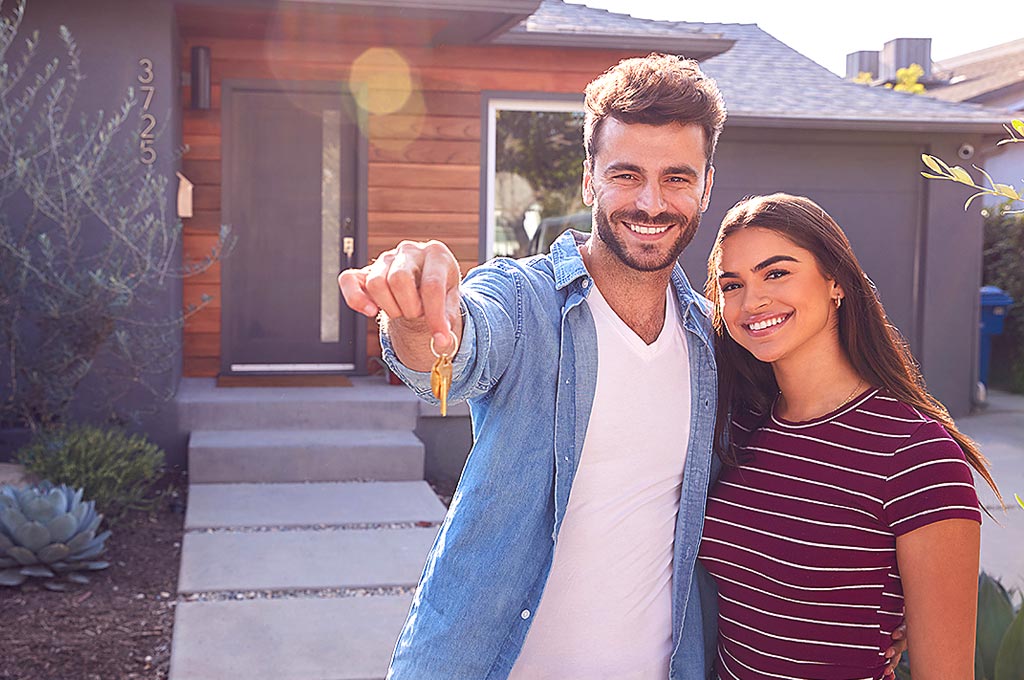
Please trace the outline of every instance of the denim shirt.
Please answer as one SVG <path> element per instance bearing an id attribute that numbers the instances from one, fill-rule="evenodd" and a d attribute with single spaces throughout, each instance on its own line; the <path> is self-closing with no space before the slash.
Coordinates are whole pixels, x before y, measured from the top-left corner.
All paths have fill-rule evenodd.
<path id="1" fill-rule="evenodd" d="M 475 440 L 448 512 L 427 559 L 407 621 L 398 640 L 388 677 L 397 680 L 485 680 L 506 678 L 518 656 L 543 593 L 585 437 L 596 386 L 598 356 L 595 323 L 585 299 L 593 285 L 576 243 L 587 236 L 569 231 L 554 243 L 550 255 L 518 260 L 499 258 L 472 270 L 461 285 L 464 331 L 455 359 L 449 401 L 468 400 Z M 717 610 L 713 585 L 695 560 L 702 531 L 707 492 L 712 473 L 712 444 L 717 382 L 707 301 L 694 292 L 678 264 L 671 275 L 688 343 L 692 409 L 674 546 L 671 679 L 680 680 L 706 678 L 713 660 Z M 398 361 L 386 332 L 381 337 L 384 360 L 419 396 L 434 403 L 428 373 L 409 370 Z"/>

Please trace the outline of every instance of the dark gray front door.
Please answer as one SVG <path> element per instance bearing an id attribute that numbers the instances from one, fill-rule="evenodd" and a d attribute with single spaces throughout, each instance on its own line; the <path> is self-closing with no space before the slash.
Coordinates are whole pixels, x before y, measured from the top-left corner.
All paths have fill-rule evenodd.
<path id="1" fill-rule="evenodd" d="M 223 211 L 237 244 L 222 266 L 222 373 L 287 373 L 352 371 L 355 367 L 355 317 L 342 302 L 335 279 L 339 271 L 350 264 L 357 236 L 355 206 L 357 127 L 353 119 L 351 98 L 338 92 L 330 93 L 237 86 L 225 88 Z"/>

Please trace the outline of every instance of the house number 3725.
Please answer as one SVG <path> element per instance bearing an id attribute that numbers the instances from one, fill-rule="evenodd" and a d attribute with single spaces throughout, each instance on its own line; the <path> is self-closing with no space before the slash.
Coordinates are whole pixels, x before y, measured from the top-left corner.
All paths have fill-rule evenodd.
<path id="1" fill-rule="evenodd" d="M 140 159 L 143 164 L 150 165 L 156 161 L 157 153 L 153 145 L 155 141 L 154 130 L 157 123 L 156 116 L 149 112 L 153 97 L 155 93 L 153 62 L 147 58 L 141 58 L 138 63 L 141 69 L 138 79 L 143 96 L 142 115 L 142 126 L 140 132 Z"/>

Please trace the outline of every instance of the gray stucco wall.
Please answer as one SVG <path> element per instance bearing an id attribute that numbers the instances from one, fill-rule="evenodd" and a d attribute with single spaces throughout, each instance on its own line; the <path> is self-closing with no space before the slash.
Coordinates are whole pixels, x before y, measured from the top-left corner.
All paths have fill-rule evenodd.
<path id="1" fill-rule="evenodd" d="M 695 287 L 702 287 L 706 276 L 706 259 L 723 215 L 738 200 L 747 195 L 784 191 L 810 197 L 827 210 L 846 232 L 862 266 L 875 283 L 891 321 L 903 332 L 923 369 L 930 390 L 957 416 L 970 412 L 976 371 L 978 295 L 981 266 L 981 218 L 975 209 L 965 214 L 962 204 L 970 192 L 949 182 L 927 181 L 920 176 L 920 153 L 930 153 L 958 163 L 957 150 L 966 140 L 979 148 L 987 142 L 977 135 L 773 129 L 732 126 L 724 131 L 716 157 L 716 174 L 711 204 L 696 238 L 684 254 L 682 263 Z"/>
<path id="2" fill-rule="evenodd" d="M 78 45 L 81 56 L 81 70 L 85 77 L 77 95 L 73 120 L 80 114 L 95 117 L 98 111 L 114 111 L 121 106 L 130 87 L 139 94 L 140 58 L 152 61 L 154 93 L 148 111 L 156 117 L 158 135 L 153 146 L 156 152 L 155 171 L 169 179 L 167 196 L 168 216 L 176 215 L 176 171 L 179 166 L 176 155 L 180 139 L 180 95 L 176 21 L 172 4 L 167 0 L 90 0 L 83 2 L 44 0 L 29 0 L 15 53 L 20 53 L 24 40 L 36 29 L 40 33 L 40 44 L 35 64 L 38 70 L 55 57 L 66 63 L 67 56 L 59 37 L 59 26 L 67 26 Z M 153 402 L 156 412 L 142 427 L 156 442 L 168 449 L 170 463 L 181 463 L 184 459 L 184 439 L 174 432 L 176 421 L 172 402 Z M 181 280 L 171 279 L 148 303 L 152 318 L 167 318 L 180 313 L 182 302 Z M 181 335 L 175 341 L 176 359 L 172 373 L 158 377 L 156 383 L 161 389 L 172 389 L 180 379 Z M 142 124 L 141 97 L 129 121 L 120 134 L 138 139 Z M 82 405 L 89 403 L 89 389 L 97 388 L 87 381 L 79 400 Z M 180 248 L 174 262 L 180 262 Z"/>

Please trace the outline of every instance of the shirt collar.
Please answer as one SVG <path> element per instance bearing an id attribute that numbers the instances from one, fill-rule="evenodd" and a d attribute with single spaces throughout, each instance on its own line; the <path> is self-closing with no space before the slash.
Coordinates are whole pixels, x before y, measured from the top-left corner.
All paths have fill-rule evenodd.
<path id="1" fill-rule="evenodd" d="M 557 238 L 552 244 L 550 251 L 555 280 L 556 289 L 561 290 L 575 281 L 582 279 L 590 280 L 590 276 L 584 264 L 579 248 L 583 244 L 590 238 L 589 234 L 570 229 Z M 684 311 L 684 317 L 694 313 L 698 318 L 707 317 L 706 301 L 694 291 L 679 263 L 674 266 L 671 278 L 672 283 Z"/>
<path id="2" fill-rule="evenodd" d="M 578 247 L 586 242 L 591 235 L 571 229 L 565 232 L 553 242 L 550 250 L 556 289 L 560 290 L 581 278 L 590 279 Z"/>

